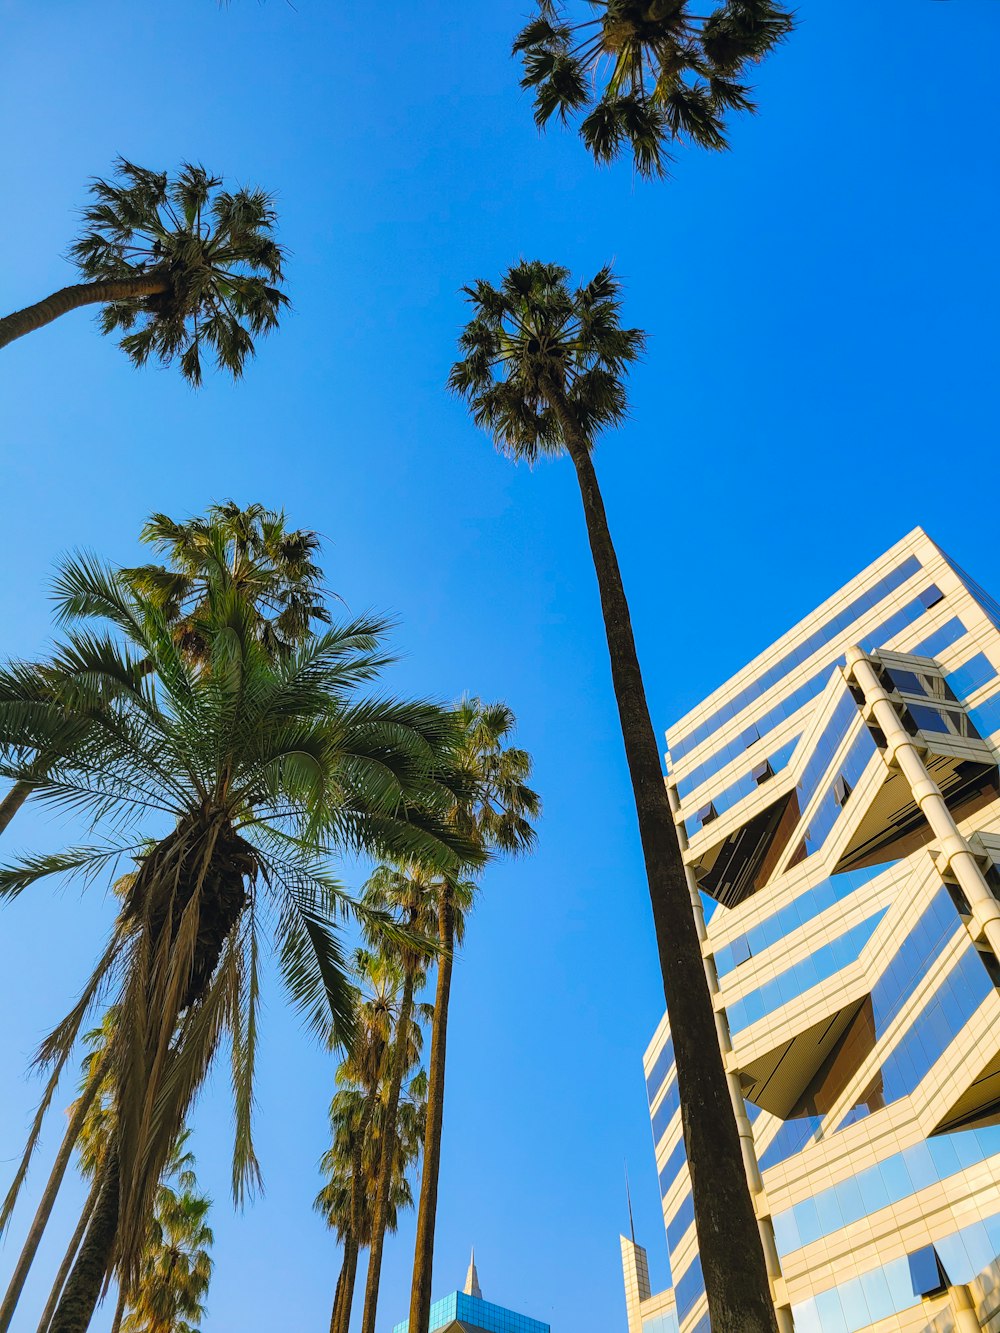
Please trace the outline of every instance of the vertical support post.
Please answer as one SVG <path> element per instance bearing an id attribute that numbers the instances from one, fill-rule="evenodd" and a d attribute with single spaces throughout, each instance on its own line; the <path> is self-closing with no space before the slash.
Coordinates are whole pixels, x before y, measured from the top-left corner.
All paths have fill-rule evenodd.
<path id="1" fill-rule="evenodd" d="M 1000 959 L 1000 904 L 991 891 L 972 847 L 962 835 L 938 787 L 927 771 L 919 745 L 903 726 L 892 702 L 877 676 L 867 656 L 859 646 L 848 649 L 846 671 L 862 691 L 866 710 L 886 738 L 885 763 L 898 769 L 909 785 L 913 798 L 923 813 L 939 844 L 938 866 L 942 873 L 950 871 L 963 891 L 973 913 L 975 936 L 982 934 Z"/>

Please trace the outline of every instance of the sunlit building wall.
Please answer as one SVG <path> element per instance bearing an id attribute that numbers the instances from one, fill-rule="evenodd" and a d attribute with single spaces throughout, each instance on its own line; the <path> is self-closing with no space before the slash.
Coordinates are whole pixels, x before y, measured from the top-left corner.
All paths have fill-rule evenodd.
<path id="1" fill-rule="evenodd" d="M 755 1160 L 748 1163 L 781 1328 L 806 1333 L 856 1333 L 865 1330 L 1000 1330 L 1000 1163 L 1000 875 L 1000 609 L 918 528 L 669 730 L 669 785 L 698 916 L 735 1107 L 751 1126 Z M 710 1328 L 683 1143 L 669 1025 L 663 1018 L 646 1053 L 645 1070 L 671 1274 L 669 1289 L 651 1292 L 645 1250 L 622 1237 L 629 1333 L 702 1333 Z"/>

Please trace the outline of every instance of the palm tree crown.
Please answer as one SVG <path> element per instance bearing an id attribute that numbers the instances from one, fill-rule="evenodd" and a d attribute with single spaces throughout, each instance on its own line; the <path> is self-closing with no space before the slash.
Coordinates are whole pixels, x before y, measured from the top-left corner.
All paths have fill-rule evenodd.
<path id="1" fill-rule="evenodd" d="M 305 529 L 290 530 L 284 514 L 254 503 L 242 510 L 234 501 L 210 506 L 206 515 L 179 522 L 162 513 L 152 514 L 141 532 L 141 540 L 169 558 L 167 566 L 148 564 L 123 571 L 130 583 L 152 601 L 171 623 L 185 653 L 204 663 L 207 648 L 197 626 L 210 610 L 212 593 L 228 587 L 238 590 L 257 615 L 260 641 L 275 654 L 288 654 L 311 633 L 315 622 L 330 624 L 330 615 L 323 602 L 323 574 L 315 559 L 320 545 L 318 534 Z"/>
<path id="2" fill-rule="evenodd" d="M 458 339 L 463 358 L 451 368 L 448 387 L 468 401 L 476 424 L 489 432 L 500 451 L 533 464 L 541 454 L 560 454 L 568 446 L 567 430 L 571 429 L 581 445 L 590 449 L 599 430 L 621 424 L 627 412 L 624 373 L 645 348 L 644 332 L 620 324 L 620 284 L 607 266 L 588 283 L 571 290 L 567 268 L 538 261 L 522 261 L 508 270 L 498 288 L 483 280 L 464 289 L 475 314 Z"/>
<path id="3" fill-rule="evenodd" d="M 198 165 L 184 164 L 174 178 L 118 158 L 116 180 L 95 179 L 90 188 L 95 200 L 84 209 L 85 230 L 69 250 L 83 277 L 95 282 L 161 276 L 165 288 L 155 294 L 105 304 L 101 313 L 102 332 L 125 331 L 119 344 L 136 366 L 143 366 L 152 355 L 165 365 L 177 358 L 183 376 L 196 386 L 202 382 L 202 347 L 212 349 L 217 367 L 240 378 L 246 358 L 254 353 L 254 336 L 273 330 L 288 299 L 279 286 L 283 278 L 283 250 L 273 238 L 276 216 L 271 196 L 258 189 L 241 189 L 233 193 L 221 189 L 222 181 Z"/>
<path id="4" fill-rule="evenodd" d="M 542 128 L 556 113 L 563 122 L 581 112 L 580 135 L 597 162 L 614 160 L 626 145 L 631 148 L 636 168 L 644 177 L 662 175 L 670 158 L 665 144 L 684 139 L 713 150 L 727 147 L 725 119 L 727 112 L 755 110 L 745 78 L 749 64 L 760 60 L 788 35 L 794 25 L 790 10 L 770 0 L 727 0 L 707 15 L 692 13 L 690 0 L 584 0 L 593 18 L 571 21 L 557 0 L 537 0 L 537 12 L 516 38 L 512 49 L 524 60 L 523 88 L 534 90 L 536 123 Z"/>

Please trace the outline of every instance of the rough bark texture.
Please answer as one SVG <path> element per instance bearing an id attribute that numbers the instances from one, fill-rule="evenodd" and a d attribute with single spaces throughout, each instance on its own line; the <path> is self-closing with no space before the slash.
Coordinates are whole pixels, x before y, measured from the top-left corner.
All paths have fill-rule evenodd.
<path id="1" fill-rule="evenodd" d="M 7 1333 L 26 1280 L 48 1222 L 75 1145 L 87 1114 L 100 1086 L 99 1079 L 94 1079 L 78 1100 L 72 1117 L 68 1125 L 10 1282 L 0 1312 L 0 1333 Z"/>
<path id="2" fill-rule="evenodd" d="M 98 1176 L 94 1181 L 79 1220 L 69 1243 L 55 1278 L 50 1294 L 38 1325 L 37 1333 L 48 1333 L 54 1311 L 95 1209 L 101 1188 L 101 1181 Z"/>
<path id="3" fill-rule="evenodd" d="M 15 815 L 26 801 L 32 790 L 32 784 L 25 781 L 19 781 L 12 786 L 0 804 L 0 835 L 4 832 Z"/>
<path id="4" fill-rule="evenodd" d="M 84 1240 L 50 1326 L 50 1333 L 86 1333 L 97 1305 L 105 1280 L 109 1274 L 116 1237 L 119 1213 L 119 1180 L 117 1162 L 112 1158 L 108 1163 L 100 1195 Z"/>
<path id="5" fill-rule="evenodd" d="M 449 890 L 445 887 L 442 892 L 438 915 L 439 942 L 442 948 L 438 963 L 435 1003 L 428 1077 L 427 1118 L 424 1146 L 424 1163 L 419 1202 L 408 1333 L 428 1333 L 430 1312 L 434 1241 L 442 1134 L 448 1013 L 453 961 L 454 933 L 454 909 Z"/>
<path id="6" fill-rule="evenodd" d="M 638 819 L 678 1078 L 684 1139 L 691 1178 L 697 1232 L 713 1333 L 776 1333 L 777 1327 L 761 1241 L 750 1195 L 686 878 L 639 666 L 628 606 L 591 455 L 565 408 L 554 403 L 577 474 L 600 593 L 617 704 Z M 414 1330 L 410 1333 L 426 1333 L 426 1325 Z"/>
<path id="7" fill-rule="evenodd" d="M 375 1333 L 381 1264 L 395 1161 L 395 1135 L 398 1106 L 405 1067 L 410 1023 L 413 1006 L 414 978 L 412 970 L 407 969 L 391 1059 L 391 1070 L 382 1140 L 383 1144 L 372 1214 L 372 1226 L 361 1333 Z"/>
<path id="8" fill-rule="evenodd" d="M 88 304 L 102 304 L 146 297 L 166 292 L 170 285 L 163 275 L 150 275 L 126 280 L 102 281 L 72 285 L 59 290 L 38 303 L 15 312 L 0 320 L 0 348 L 74 310 Z"/>

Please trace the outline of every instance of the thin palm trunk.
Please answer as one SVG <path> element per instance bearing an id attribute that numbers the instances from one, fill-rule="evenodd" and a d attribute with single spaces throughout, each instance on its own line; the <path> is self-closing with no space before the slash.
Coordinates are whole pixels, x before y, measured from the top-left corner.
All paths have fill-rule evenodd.
<path id="1" fill-rule="evenodd" d="M 379 1292 L 381 1264 L 395 1162 L 396 1124 L 400 1093 L 405 1069 L 414 991 L 414 970 L 407 967 L 391 1060 L 390 1080 L 382 1136 L 382 1147 L 375 1196 L 372 1207 L 372 1226 L 361 1333 L 374 1333 Z"/>
<path id="2" fill-rule="evenodd" d="M 86 1333 L 110 1271 L 119 1220 L 119 1175 L 117 1159 L 112 1155 L 107 1162 L 101 1191 L 81 1248 L 74 1263 L 70 1276 L 60 1297 L 50 1328 L 50 1333 Z"/>
<path id="3" fill-rule="evenodd" d="M 442 1136 L 448 1015 L 453 961 L 454 935 L 454 909 L 448 884 L 442 890 L 438 913 L 438 930 L 441 953 L 439 957 L 428 1078 L 427 1115 L 424 1148 L 424 1163 L 418 1212 L 409 1322 L 409 1333 L 428 1333 L 430 1313 L 433 1258 Z"/>
<path id="4" fill-rule="evenodd" d="M 336 1286 L 330 1325 L 330 1333 L 339 1333 L 340 1327 L 344 1288 L 346 1279 L 346 1261 L 343 1261 Z"/>
<path id="5" fill-rule="evenodd" d="M 37 1333 L 48 1333 L 52 1317 L 92 1216 L 98 1200 L 102 1182 L 99 1174 L 93 1181 L 90 1192 L 55 1278 L 38 1326 Z"/>
<path id="6" fill-rule="evenodd" d="M 777 1326 L 760 1236 L 750 1195 L 685 873 L 643 685 L 625 592 L 592 459 L 566 404 L 553 393 L 553 401 L 577 474 L 601 600 L 616 697 L 639 825 L 676 1066 L 700 1255 L 714 1333 L 775 1333 Z M 413 1328 L 410 1333 L 426 1333 L 426 1324 Z"/>
<path id="7" fill-rule="evenodd" d="M 364 1140 L 375 1111 L 377 1088 L 370 1088 L 356 1134 L 352 1158 L 352 1168 L 350 1194 L 350 1233 L 344 1240 L 344 1261 L 342 1271 L 344 1282 L 341 1294 L 338 1333 L 349 1333 L 356 1277 L 364 1203 Z"/>
<path id="8" fill-rule="evenodd" d="M 161 274 L 124 279 L 101 281 L 71 285 L 57 291 L 39 302 L 0 319 L 0 348 L 72 311 L 85 305 L 130 300 L 163 293 L 169 289 L 169 281 Z"/>
<path id="9" fill-rule="evenodd" d="M 100 1078 L 92 1078 L 78 1100 L 53 1165 L 47 1182 L 0 1309 L 0 1333 L 7 1333 L 26 1280 L 48 1222 L 74 1148 L 88 1113 L 100 1087 Z"/>
<path id="10" fill-rule="evenodd" d="M 344 1240 L 344 1255 L 341 1276 L 338 1282 L 338 1293 L 334 1308 L 336 1324 L 331 1324 L 332 1333 L 349 1333 L 354 1291 L 356 1281 L 359 1247 L 357 1240 L 350 1233 Z"/>
<path id="11" fill-rule="evenodd" d="M 26 781 L 17 781 L 10 789 L 0 804 L 0 835 L 4 832 L 11 821 L 26 801 L 32 790 L 32 784 Z"/>

